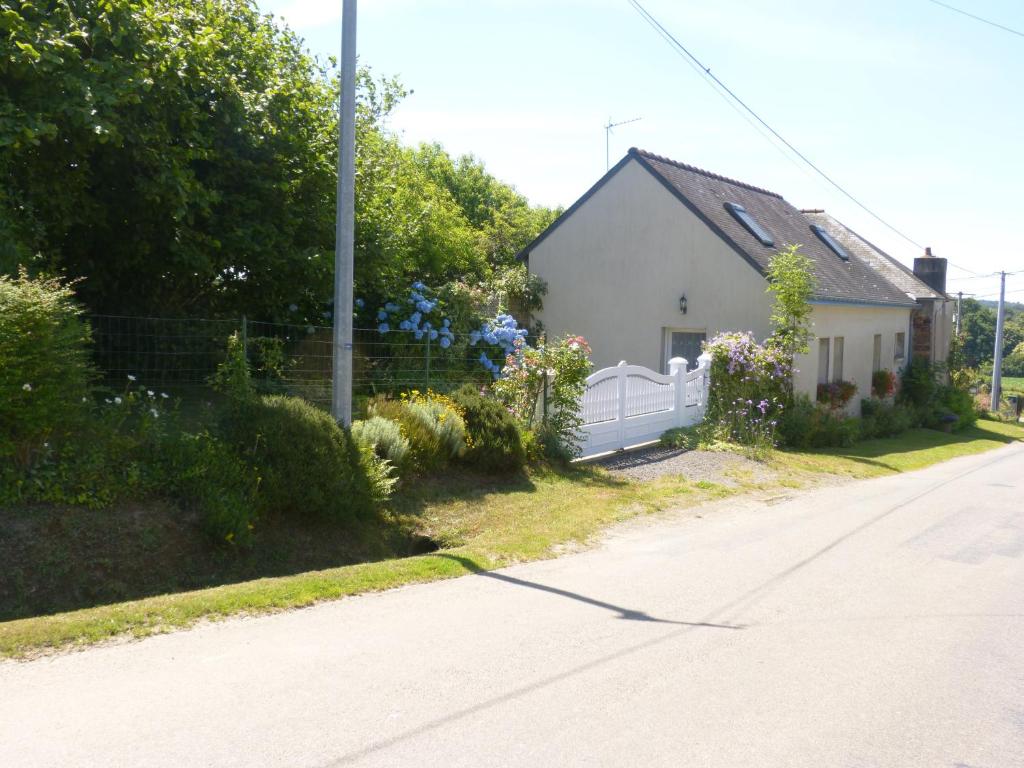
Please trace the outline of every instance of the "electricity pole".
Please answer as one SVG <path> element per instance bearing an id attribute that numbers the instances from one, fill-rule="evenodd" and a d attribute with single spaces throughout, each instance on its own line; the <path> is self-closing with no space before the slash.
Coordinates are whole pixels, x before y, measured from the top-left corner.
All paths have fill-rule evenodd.
<path id="1" fill-rule="evenodd" d="M 990 411 L 999 411 L 1001 393 L 1001 373 L 1002 357 L 1004 310 L 1005 288 L 1005 282 L 1006 272 L 1000 272 L 1001 284 L 996 322 L 993 377 L 992 381 Z"/>
<path id="2" fill-rule="evenodd" d="M 352 394 L 354 215 L 355 111 L 356 26 L 357 0 L 343 0 L 339 116 L 338 167 L 333 322 L 332 416 L 345 427 L 351 425 Z"/>

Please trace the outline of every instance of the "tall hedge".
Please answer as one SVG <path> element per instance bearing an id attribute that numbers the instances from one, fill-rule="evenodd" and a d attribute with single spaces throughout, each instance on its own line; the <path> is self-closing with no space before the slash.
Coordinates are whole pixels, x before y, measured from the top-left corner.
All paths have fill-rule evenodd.
<path id="1" fill-rule="evenodd" d="M 89 357 L 90 331 L 70 286 L 56 279 L 48 278 L 32 279 L 23 272 L 16 278 L 0 277 L 0 463 L 11 458 L 20 469 L 28 469 L 40 456 L 46 445 L 74 431 L 86 414 L 89 390 L 95 375 Z"/>

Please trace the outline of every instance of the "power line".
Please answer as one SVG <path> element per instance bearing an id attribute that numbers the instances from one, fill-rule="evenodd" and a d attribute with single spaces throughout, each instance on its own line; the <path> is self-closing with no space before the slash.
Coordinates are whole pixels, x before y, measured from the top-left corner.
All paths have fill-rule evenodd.
<path id="1" fill-rule="evenodd" d="M 767 133 L 744 112 L 737 105 L 728 95 L 715 86 L 712 81 L 706 80 L 713 91 L 718 96 L 740 117 L 779 153 L 784 159 L 810 178 L 810 174 L 806 167 L 801 164 L 774 141 L 771 136 Z M 659 26 L 653 21 L 653 17 L 643 17 L 648 23 L 669 45 L 672 49 L 687 65 L 701 76 L 705 76 L 707 72 L 676 47 L 670 34 L 664 28 Z M 635 9 L 639 12 L 643 9 Z"/>
<path id="2" fill-rule="evenodd" d="M 975 296 L 974 298 L 983 299 L 997 297 L 1001 294 L 997 291 L 996 292 L 987 294 L 983 294 Z M 1006 291 L 1005 292 L 1006 295 L 1014 294 L 1024 292 L 1024 288 L 1020 288 L 1022 289 L 1017 289 Z"/>
<path id="3" fill-rule="evenodd" d="M 929 0 L 929 2 L 983 23 L 1024 38 L 1024 32 L 1017 30 L 971 13 L 938 0 Z"/>
<path id="4" fill-rule="evenodd" d="M 989 278 L 994 277 L 999 275 L 998 271 L 993 273 L 985 274 L 972 274 L 971 276 L 961 277 L 955 277 L 949 278 L 953 280 L 964 281 Z"/>
<path id="5" fill-rule="evenodd" d="M 788 141 L 762 118 L 715 75 L 654 17 L 636 0 L 629 0 L 630 5 L 654 28 L 669 42 L 688 57 L 697 66 L 701 69 L 703 74 L 719 86 L 756 120 L 789 149 L 831 185 L 859 207 L 890 230 L 920 250 L 925 250 L 923 246 L 889 223 L 861 202 L 833 179 Z"/>
<path id="6" fill-rule="evenodd" d="M 707 78 L 709 83 L 717 85 L 778 140 L 832 186 L 864 211 L 891 231 L 920 250 L 924 250 L 923 246 L 877 214 L 860 201 L 822 170 L 771 126 L 715 75 L 647 10 L 638 0 L 628 0 L 630 4 L 647 23 L 686 60 L 689 65 Z M 950 266 L 972 275 L 982 277 L 978 273 L 947 260 Z M 712 89 L 724 98 L 726 97 L 712 85 Z M 754 128 L 758 127 L 739 112 Z M 726 102 L 735 108 L 731 101 Z M 758 129 L 762 136 L 769 139 Z M 783 151 L 783 155 L 791 160 Z"/>
<path id="7" fill-rule="evenodd" d="M 997 272 L 992 272 L 988 274 L 982 274 L 959 264 L 955 264 L 948 259 L 946 259 L 946 263 L 953 268 L 958 269 L 971 275 L 970 278 L 953 278 L 953 280 L 975 280 L 979 278 L 992 278 L 990 277 L 999 273 Z"/>

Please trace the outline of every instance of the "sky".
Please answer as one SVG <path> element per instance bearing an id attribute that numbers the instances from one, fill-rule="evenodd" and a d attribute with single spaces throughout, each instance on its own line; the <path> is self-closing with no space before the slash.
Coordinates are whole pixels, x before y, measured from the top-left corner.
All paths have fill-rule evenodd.
<path id="1" fill-rule="evenodd" d="M 770 0 L 641 0 L 649 12 L 782 136 L 869 209 L 917 243 L 950 260 L 948 289 L 987 298 L 999 291 L 999 278 L 969 275 L 1024 270 L 1021 202 L 1016 199 L 1024 172 L 1024 38 L 976 21 L 926 0 Z M 387 124 L 406 143 L 438 142 L 454 155 L 470 153 L 536 204 L 569 206 L 605 172 L 606 123 L 641 118 L 612 130 L 609 142 L 612 165 L 634 146 L 775 191 L 800 208 L 822 208 L 909 266 L 921 250 L 884 226 L 757 130 L 640 17 L 627 0 L 364 0 L 358 5 L 358 61 L 379 76 L 396 76 L 410 92 Z M 258 0 L 260 9 L 281 18 L 319 56 L 339 55 L 341 0 Z M 951 5 L 1024 32 L 1024 4 L 1018 0 L 948 0 Z M 1024 271 L 1007 278 L 1007 300 L 1024 301 Z"/>

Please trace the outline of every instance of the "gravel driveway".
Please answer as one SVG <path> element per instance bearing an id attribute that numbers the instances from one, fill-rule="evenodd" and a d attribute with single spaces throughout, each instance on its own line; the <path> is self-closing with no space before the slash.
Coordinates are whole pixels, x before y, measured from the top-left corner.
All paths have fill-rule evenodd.
<path id="1" fill-rule="evenodd" d="M 775 479 L 776 473 L 763 464 L 733 453 L 714 451 L 675 449 L 654 446 L 638 450 L 615 454 L 593 462 L 614 474 L 636 480 L 651 480 L 665 476 L 681 475 L 694 482 L 704 481 L 732 487 L 739 485 L 741 481 L 760 483 Z"/>

